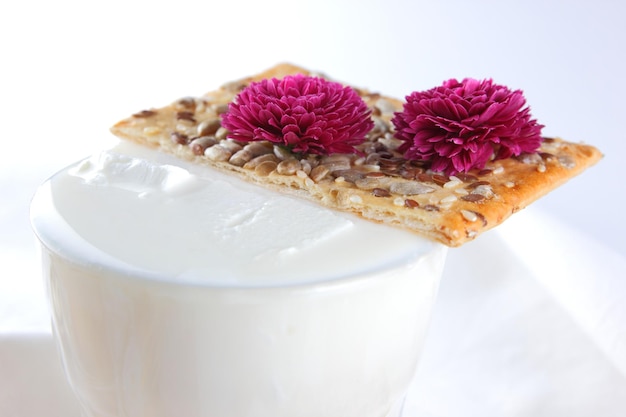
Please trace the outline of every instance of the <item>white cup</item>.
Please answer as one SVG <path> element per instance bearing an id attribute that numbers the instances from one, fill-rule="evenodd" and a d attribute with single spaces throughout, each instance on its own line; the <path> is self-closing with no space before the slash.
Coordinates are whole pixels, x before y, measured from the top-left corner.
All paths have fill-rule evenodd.
<path id="1" fill-rule="evenodd" d="M 401 261 L 390 263 L 368 273 L 311 283 L 260 287 L 221 286 L 176 282 L 165 276 L 145 273 L 103 257 L 93 258 L 73 242 L 72 230 L 59 228 L 49 187 L 45 184 L 36 194 L 31 207 L 32 225 L 41 243 L 43 273 L 51 302 L 53 330 L 68 379 L 87 417 L 398 417 L 408 388 L 414 375 L 426 333 L 446 254 L 445 246 L 429 243 Z M 102 217 L 94 212 L 94 222 Z"/>

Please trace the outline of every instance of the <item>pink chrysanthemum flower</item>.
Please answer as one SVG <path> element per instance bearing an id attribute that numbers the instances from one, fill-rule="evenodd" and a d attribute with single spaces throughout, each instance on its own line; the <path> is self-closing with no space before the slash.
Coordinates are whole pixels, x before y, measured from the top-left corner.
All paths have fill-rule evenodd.
<path id="1" fill-rule="evenodd" d="M 399 149 L 409 159 L 431 161 L 431 170 L 453 174 L 459 172 L 466 172 L 474 168 L 482 169 L 490 159 L 500 159 L 537 151 L 542 141 L 541 132 L 542 126 L 532 119 L 521 90 L 511 91 L 507 87 L 495 84 L 490 80 L 480 81 L 468 78 L 460 82 L 454 79 L 444 82 L 442 86 L 422 92 L 415 92 L 408 96 L 402 112 L 394 113 L 393 123 L 396 129 L 396 137 L 404 142 Z"/>
<path id="2" fill-rule="evenodd" d="M 228 111 L 222 115 L 222 125 L 230 131 L 228 137 L 241 141 L 257 141 L 264 140 L 283 145 L 297 153 L 327 154 L 334 153 L 351 153 L 355 151 L 355 146 L 363 142 L 365 136 L 373 127 L 369 109 L 359 95 L 353 89 L 321 78 L 299 75 L 277 79 L 266 79 L 259 82 L 252 83 L 240 92 L 234 101 L 230 103 Z"/>

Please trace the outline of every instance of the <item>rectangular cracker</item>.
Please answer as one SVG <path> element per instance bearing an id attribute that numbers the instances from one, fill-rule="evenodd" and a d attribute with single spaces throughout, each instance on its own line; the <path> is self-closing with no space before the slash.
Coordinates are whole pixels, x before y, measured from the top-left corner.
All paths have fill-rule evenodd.
<path id="1" fill-rule="evenodd" d="M 262 142 L 242 144 L 226 138 L 226 130 L 220 126 L 220 116 L 241 89 L 253 81 L 299 73 L 307 75 L 324 76 L 289 64 L 280 64 L 260 74 L 226 84 L 215 91 L 196 97 L 185 97 L 165 107 L 142 111 L 115 124 L 110 130 L 118 137 L 154 147 L 184 159 L 225 171 L 274 190 L 311 200 L 331 209 L 352 212 L 366 219 L 409 230 L 453 247 L 458 246 L 473 239 L 483 232 L 498 225 L 511 215 L 596 163 L 603 156 L 595 147 L 547 137 L 536 154 L 489 162 L 485 169 L 450 177 L 430 172 L 419 165 L 403 159 L 395 149 L 400 144 L 393 136 L 393 126 L 390 121 L 394 112 L 402 110 L 403 101 L 355 88 L 371 109 L 376 126 L 359 148 L 365 151 L 364 155 L 337 154 L 328 156 L 310 155 L 298 158 L 281 148 Z"/>

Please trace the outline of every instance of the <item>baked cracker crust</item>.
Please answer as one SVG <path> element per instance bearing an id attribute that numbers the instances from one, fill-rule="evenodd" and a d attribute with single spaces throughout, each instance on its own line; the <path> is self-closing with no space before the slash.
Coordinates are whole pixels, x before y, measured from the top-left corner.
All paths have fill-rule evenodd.
<path id="1" fill-rule="evenodd" d="M 185 97 L 165 107 L 142 111 L 115 124 L 110 130 L 118 137 L 153 147 L 193 162 L 209 166 L 281 192 L 312 200 L 328 208 L 355 213 L 363 218 L 412 231 L 452 247 L 460 246 L 501 223 L 512 214 L 566 182 L 600 160 L 602 155 L 595 147 L 547 137 L 537 153 L 491 162 L 484 169 L 449 177 L 431 172 L 422 164 L 404 160 L 396 150 L 400 143 L 393 136 L 393 126 L 390 121 L 394 112 L 402 110 L 403 101 L 355 88 L 371 109 L 376 126 L 359 149 L 363 151 L 362 155 L 335 154 L 330 156 L 294 155 L 282 148 L 263 142 L 244 144 L 226 138 L 227 131 L 219 125 L 220 116 L 239 91 L 251 82 L 273 77 L 278 78 L 297 73 L 327 77 L 290 64 L 280 64 L 260 74 L 226 84 L 219 89 L 197 97 Z"/>

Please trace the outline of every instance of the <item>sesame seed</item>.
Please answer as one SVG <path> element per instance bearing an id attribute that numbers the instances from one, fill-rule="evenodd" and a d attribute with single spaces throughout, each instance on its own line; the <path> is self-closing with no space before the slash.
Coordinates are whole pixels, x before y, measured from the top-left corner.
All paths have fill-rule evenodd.
<path id="1" fill-rule="evenodd" d="M 480 194 L 469 194 L 460 198 L 463 200 L 470 202 L 477 202 L 485 199 L 485 196 L 484 196 Z"/>
<path id="2" fill-rule="evenodd" d="M 154 110 L 143 110 L 139 112 L 134 114 L 133 113 L 133 117 L 138 118 L 148 118 L 156 114 L 156 111 Z"/>
<path id="3" fill-rule="evenodd" d="M 170 136 L 171 139 L 173 143 L 182 145 L 186 145 L 189 143 L 189 139 L 187 135 L 177 132 L 172 132 Z"/>
<path id="4" fill-rule="evenodd" d="M 176 116 L 177 120 L 185 120 L 190 122 L 195 123 L 196 121 L 194 117 L 194 113 L 189 111 L 180 111 L 176 113 Z"/>
<path id="5" fill-rule="evenodd" d="M 362 198 L 358 195 L 354 194 L 349 197 L 349 200 L 353 203 L 359 204 L 363 202 Z"/>
<path id="6" fill-rule="evenodd" d="M 214 161 L 228 161 L 232 155 L 230 151 L 221 145 L 216 145 L 206 149 L 204 152 L 205 156 Z"/>
<path id="7" fill-rule="evenodd" d="M 183 119 L 176 124 L 175 130 L 186 134 L 191 134 L 195 135 L 196 132 L 191 132 L 193 125 L 191 122 L 185 122 Z"/>
<path id="8" fill-rule="evenodd" d="M 443 175 L 435 174 L 433 175 L 432 176 L 432 180 L 437 184 L 441 186 L 448 182 L 448 177 L 447 177 Z"/>
<path id="9" fill-rule="evenodd" d="M 372 194 L 377 197 L 387 197 L 391 196 L 391 194 L 388 190 L 380 188 L 373 188 L 372 190 Z"/>
<path id="10" fill-rule="evenodd" d="M 148 136 L 153 136 L 158 134 L 161 133 L 161 129 L 159 127 L 153 126 L 148 126 L 143 128 L 143 133 Z"/>
<path id="11" fill-rule="evenodd" d="M 201 136 L 215 135 L 218 130 L 221 126 L 221 121 L 217 118 L 213 119 L 205 120 L 198 124 L 197 129 L 197 134 Z"/>
<path id="12" fill-rule="evenodd" d="M 461 182 L 458 178 L 452 177 L 451 176 L 451 180 L 443 184 L 443 188 L 444 188 L 448 189 L 457 187 L 458 185 L 462 184 L 462 180 Z"/>
<path id="13" fill-rule="evenodd" d="M 454 195 L 450 195 L 445 197 L 440 200 L 440 203 L 447 204 L 447 203 L 451 203 L 457 200 L 457 197 Z"/>
<path id="14" fill-rule="evenodd" d="M 467 210 L 461 210 L 461 213 L 465 220 L 466 219 L 468 221 L 473 222 L 477 220 L 478 218 L 477 214 L 475 212 Z"/>

